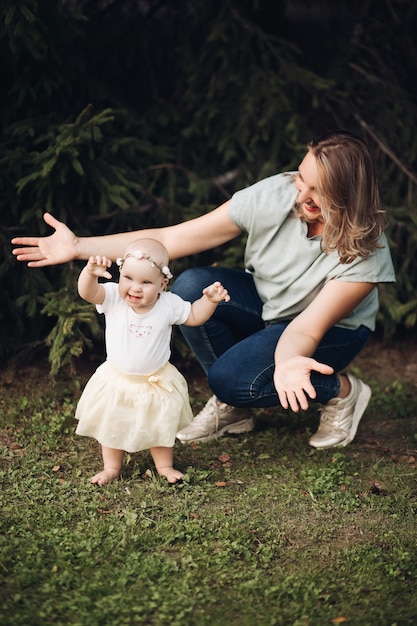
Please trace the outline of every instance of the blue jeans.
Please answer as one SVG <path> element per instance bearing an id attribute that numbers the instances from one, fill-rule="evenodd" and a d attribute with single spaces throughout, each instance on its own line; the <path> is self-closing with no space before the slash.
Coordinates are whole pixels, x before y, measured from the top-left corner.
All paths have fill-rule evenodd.
<path id="1" fill-rule="evenodd" d="M 259 408 L 279 405 L 279 400 L 273 381 L 275 347 L 289 321 L 266 323 L 261 319 L 262 305 L 251 275 L 241 270 L 213 267 L 203 267 L 185 270 L 173 284 L 172 291 L 184 299 L 192 302 L 202 296 L 202 289 L 218 279 L 230 293 L 231 301 L 219 303 L 214 315 L 201 327 L 180 326 L 184 337 L 208 376 L 209 386 L 218 399 L 232 406 Z M 313 356 L 317 361 L 330 365 L 336 373 L 327 375 L 311 372 L 311 381 L 317 393 L 315 401 L 324 404 L 338 395 L 340 385 L 337 373 L 344 369 L 359 353 L 372 332 L 364 325 L 355 330 L 333 327 L 325 334 Z"/>

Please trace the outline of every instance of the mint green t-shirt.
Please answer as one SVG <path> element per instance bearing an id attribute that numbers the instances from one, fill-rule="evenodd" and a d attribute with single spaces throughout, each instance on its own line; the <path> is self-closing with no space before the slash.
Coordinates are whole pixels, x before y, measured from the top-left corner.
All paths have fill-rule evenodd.
<path id="1" fill-rule="evenodd" d="M 349 264 L 341 264 L 337 251 L 326 253 L 320 249 L 321 236 L 308 237 L 306 224 L 294 215 L 293 208 L 298 193 L 293 181 L 296 171 L 272 176 L 234 194 L 231 201 L 230 218 L 241 230 L 248 233 L 244 259 L 246 271 L 253 275 L 256 287 L 263 304 L 263 317 L 265 321 L 293 318 L 308 306 L 328 281 L 334 279 L 343 281 L 380 283 L 396 281 L 390 251 L 384 234 L 380 240 L 381 248 L 376 248 L 370 256 L 365 258 L 359 257 Z M 374 331 L 378 304 L 378 292 L 375 288 L 348 316 L 338 322 L 337 326 L 354 330 L 362 324 Z"/>

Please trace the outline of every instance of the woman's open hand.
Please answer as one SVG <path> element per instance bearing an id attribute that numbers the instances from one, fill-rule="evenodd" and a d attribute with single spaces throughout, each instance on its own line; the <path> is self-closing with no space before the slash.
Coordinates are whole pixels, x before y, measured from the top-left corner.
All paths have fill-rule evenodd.
<path id="1" fill-rule="evenodd" d="M 281 405 L 284 409 L 291 408 L 294 412 L 298 412 L 300 408 L 306 411 L 309 407 L 308 400 L 316 398 L 316 392 L 311 382 L 310 375 L 312 371 L 316 371 L 322 374 L 329 375 L 334 372 L 333 368 L 325 364 L 321 363 L 310 357 L 296 356 L 279 362 L 276 366 L 274 374 L 274 384 L 278 394 Z"/>
<path id="2" fill-rule="evenodd" d="M 11 243 L 22 247 L 15 248 L 12 252 L 16 257 L 18 261 L 27 262 L 29 267 L 41 267 L 59 264 L 67 262 L 77 258 L 78 239 L 75 235 L 66 225 L 55 218 L 50 213 L 45 213 L 43 217 L 45 222 L 56 230 L 52 235 L 44 237 L 17 237 L 13 238 Z"/>

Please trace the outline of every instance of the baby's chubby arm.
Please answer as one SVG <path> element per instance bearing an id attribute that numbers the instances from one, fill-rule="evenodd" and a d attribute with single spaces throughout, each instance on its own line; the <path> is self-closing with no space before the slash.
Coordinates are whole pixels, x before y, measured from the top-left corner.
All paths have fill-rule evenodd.
<path id="1" fill-rule="evenodd" d="M 105 291 L 103 285 L 98 282 L 99 277 L 111 279 L 112 277 L 108 270 L 112 263 L 106 256 L 95 255 L 97 256 L 90 256 L 86 265 L 81 272 L 78 281 L 78 291 L 80 296 L 85 300 L 93 304 L 102 304 L 105 296 Z"/>
<path id="2" fill-rule="evenodd" d="M 185 324 L 189 326 L 196 326 L 204 324 L 213 314 L 218 304 L 223 301 L 228 302 L 230 301 L 230 297 L 227 291 L 219 281 L 217 281 L 203 289 L 203 294 L 201 298 L 192 303 L 190 314 Z"/>

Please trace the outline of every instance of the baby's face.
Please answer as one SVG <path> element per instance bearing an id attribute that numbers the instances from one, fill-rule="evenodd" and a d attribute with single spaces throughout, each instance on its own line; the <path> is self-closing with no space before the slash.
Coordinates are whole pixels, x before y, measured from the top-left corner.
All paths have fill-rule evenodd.
<path id="1" fill-rule="evenodd" d="M 168 281 L 157 267 L 151 265 L 148 259 L 142 259 L 138 260 L 133 257 L 128 257 L 125 260 L 121 269 L 118 288 L 120 297 L 137 313 L 144 313 L 150 310 L 156 302 L 160 293 L 165 287 Z"/>

